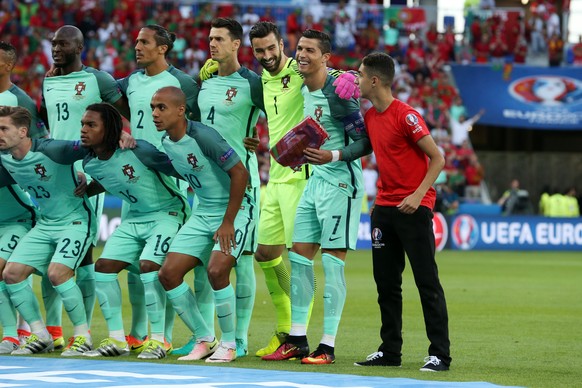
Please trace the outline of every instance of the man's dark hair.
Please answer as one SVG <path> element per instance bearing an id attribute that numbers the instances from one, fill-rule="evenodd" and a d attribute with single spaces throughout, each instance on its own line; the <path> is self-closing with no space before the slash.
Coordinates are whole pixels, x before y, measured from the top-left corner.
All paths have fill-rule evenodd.
<path id="1" fill-rule="evenodd" d="M 249 33 L 249 37 L 252 45 L 252 40 L 255 38 L 263 38 L 267 36 L 273 32 L 278 43 L 282 38 L 280 32 L 278 28 L 274 23 L 267 21 L 260 21 L 254 25 L 251 29 Z"/>
<path id="2" fill-rule="evenodd" d="M 381 80 L 383 84 L 387 85 L 391 85 L 394 79 L 395 72 L 394 61 L 391 56 L 385 53 L 381 52 L 373 52 L 364 57 L 362 64 L 366 67 L 366 72 L 371 76 L 377 76 Z"/>
<path id="3" fill-rule="evenodd" d="M 170 32 L 163 27 L 159 25 L 154 24 L 150 24 L 145 26 L 144 28 L 154 31 L 154 37 L 157 46 L 165 45 L 168 47 L 165 53 L 166 58 L 168 56 L 174 45 L 174 41 L 176 40 L 176 34 Z"/>
<path id="4" fill-rule="evenodd" d="M 0 50 L 4 52 L 4 57 L 6 61 L 15 64 L 17 60 L 17 55 L 15 47 L 11 44 L 3 41 L 0 41 Z"/>
<path id="5" fill-rule="evenodd" d="M 29 130 L 32 122 L 32 116 L 30 112 L 26 109 L 22 107 L 14 106 L 0 106 L 0 117 L 9 117 L 11 120 L 13 125 L 18 128 L 25 127 Z"/>
<path id="6" fill-rule="evenodd" d="M 302 37 L 310 39 L 315 39 L 319 41 L 319 47 L 322 53 L 322 54 L 331 53 L 331 40 L 330 36 L 326 33 L 318 30 L 312 29 L 307 29 L 302 33 Z"/>
<path id="7" fill-rule="evenodd" d="M 115 150 L 118 146 L 118 145 L 123 127 L 122 117 L 115 107 L 107 103 L 96 103 L 90 105 L 85 109 L 88 111 L 92 111 L 100 114 L 105 130 L 104 138 L 103 140 L 106 146 L 107 150 Z"/>
<path id="8" fill-rule="evenodd" d="M 213 28 L 226 28 L 229 32 L 231 39 L 236 40 L 242 40 L 243 36 L 243 31 L 242 27 L 240 23 L 234 19 L 230 18 L 217 18 L 212 21 L 211 26 Z"/>

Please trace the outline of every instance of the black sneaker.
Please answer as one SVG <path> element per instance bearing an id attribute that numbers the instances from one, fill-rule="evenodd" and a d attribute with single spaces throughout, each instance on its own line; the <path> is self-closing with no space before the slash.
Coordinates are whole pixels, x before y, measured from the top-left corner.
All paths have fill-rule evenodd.
<path id="1" fill-rule="evenodd" d="M 429 356 L 424 359 L 425 364 L 421 369 L 420 367 L 420 371 L 427 372 L 438 372 L 445 371 L 449 370 L 449 366 L 443 363 L 444 362 L 437 357 L 435 356 Z"/>
<path id="2" fill-rule="evenodd" d="M 387 360 L 384 356 L 382 351 L 378 351 L 367 356 L 366 361 L 358 362 L 353 363 L 356 366 L 382 366 L 401 367 L 401 363 L 393 361 Z"/>

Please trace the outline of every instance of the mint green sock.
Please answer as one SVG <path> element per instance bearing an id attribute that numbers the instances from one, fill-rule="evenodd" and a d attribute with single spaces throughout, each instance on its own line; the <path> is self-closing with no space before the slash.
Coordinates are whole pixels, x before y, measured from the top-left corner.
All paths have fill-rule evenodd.
<path id="1" fill-rule="evenodd" d="M 165 312 L 165 329 L 164 338 L 170 343 L 172 343 L 173 337 L 173 332 L 176 314 L 174 309 L 172 305 L 169 301 L 166 293 Z"/>
<path id="2" fill-rule="evenodd" d="M 235 290 L 236 296 L 236 338 L 244 340 L 245 344 L 248 340 L 248 332 L 252 315 L 255 300 L 256 288 L 256 279 L 254 269 L 254 262 L 253 255 L 241 255 L 237 262 L 237 264 L 234 268 L 236 275 L 236 286 Z"/>
<path id="3" fill-rule="evenodd" d="M 313 262 L 305 257 L 290 251 L 289 258 L 291 265 L 291 298 L 292 320 L 292 324 L 297 324 L 306 327 L 309 319 L 310 311 L 310 307 L 314 294 L 315 287 L 314 284 L 314 275 Z"/>
<path id="4" fill-rule="evenodd" d="M 235 342 L 236 315 L 236 308 L 235 306 L 236 302 L 234 289 L 230 283 L 228 286 L 220 290 L 214 290 L 213 292 L 215 301 L 217 318 L 222 333 L 221 342 Z"/>
<path id="5" fill-rule="evenodd" d="M 96 288 L 96 292 L 104 319 L 106 320 L 107 325 L 109 332 L 123 330 L 122 305 L 122 296 L 117 273 L 105 273 L 95 272 Z"/>
<path id="6" fill-rule="evenodd" d="M 213 338 L 215 335 L 215 306 L 213 292 L 212 288 L 209 282 L 207 273 L 205 267 L 200 265 L 194 268 L 194 291 L 197 303 L 200 313 L 206 324 L 206 325 L 211 331 Z"/>
<path id="7" fill-rule="evenodd" d="M 56 327 L 54 326 L 61 327 L 62 325 L 62 308 L 63 304 L 60 296 L 53 286 L 49 279 L 46 273 L 41 279 L 41 290 L 46 316 L 46 325 Z"/>
<path id="8" fill-rule="evenodd" d="M 75 282 L 74 278 L 72 278 L 59 285 L 54 287 L 59 294 L 69 318 L 74 326 L 86 325 L 87 323 L 85 309 L 83 303 L 83 296 L 80 289 Z"/>
<path id="9" fill-rule="evenodd" d="M 127 281 L 129 298 L 132 312 L 131 327 L 130 334 L 136 338 L 141 339 L 145 338 L 148 334 L 148 319 L 145 301 L 145 295 L 144 286 L 140 278 L 140 275 L 130 271 L 127 271 Z"/>
<path id="10" fill-rule="evenodd" d="M 10 296 L 7 290 L 6 285 L 4 281 L 0 281 L 0 323 L 3 329 L 3 337 L 18 338 L 17 327 L 17 319 L 16 310 L 10 299 Z"/>
<path id="11" fill-rule="evenodd" d="M 167 292 L 168 299 L 173 307 L 178 316 L 182 319 L 185 324 L 198 339 L 206 336 L 214 337 L 214 333 L 209 329 L 199 311 L 195 295 L 187 284 L 184 282 L 177 287 Z"/>
<path id="12" fill-rule="evenodd" d="M 5 284 L 9 294 L 13 305 L 24 319 L 31 325 L 42 320 L 39 303 L 29 283 L 29 279 L 25 279 L 24 281 L 12 284 Z"/>
<path id="13" fill-rule="evenodd" d="M 345 263 L 340 259 L 328 253 L 322 253 L 322 262 L 325 276 L 324 297 L 324 320 L 323 335 L 336 336 L 343 309 L 345 304 L 347 289 L 344 273 Z"/>
<path id="14" fill-rule="evenodd" d="M 90 327 L 94 310 L 96 297 L 95 288 L 95 275 L 94 264 L 90 264 L 82 267 L 78 267 L 76 271 L 76 282 L 83 296 L 83 301 L 85 309 L 86 319 L 88 326 Z"/>
<path id="15" fill-rule="evenodd" d="M 145 292 L 145 298 L 147 313 L 151 327 L 151 332 L 152 336 L 164 336 L 165 330 L 166 293 L 158 279 L 158 271 L 152 271 L 154 272 L 142 273 L 140 276 L 144 286 Z"/>

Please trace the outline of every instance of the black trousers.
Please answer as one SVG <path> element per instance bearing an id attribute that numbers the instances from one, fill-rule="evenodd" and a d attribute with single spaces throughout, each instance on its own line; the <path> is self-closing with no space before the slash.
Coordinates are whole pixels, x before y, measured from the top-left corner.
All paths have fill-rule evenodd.
<path id="1" fill-rule="evenodd" d="M 372 252 L 374 277 L 377 287 L 382 326 L 380 332 L 382 343 L 379 348 L 387 359 L 397 362 L 401 362 L 402 336 L 402 274 L 405 267 L 405 252 L 409 259 L 416 285 L 419 291 L 427 335 L 430 342 L 427 354 L 438 357 L 447 365 L 451 363 L 448 327 L 448 316 L 444 292 L 439 280 L 437 265 L 435 259 L 435 243 L 432 225 L 433 211 L 421 205 L 413 215 L 402 214 L 396 207 L 375 206 L 371 219 Z"/>

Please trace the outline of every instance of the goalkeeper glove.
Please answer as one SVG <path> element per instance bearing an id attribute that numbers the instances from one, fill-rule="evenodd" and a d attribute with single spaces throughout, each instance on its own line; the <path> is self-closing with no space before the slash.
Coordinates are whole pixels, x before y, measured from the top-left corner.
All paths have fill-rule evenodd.
<path id="1" fill-rule="evenodd" d="M 344 72 L 334 81 L 333 86 L 336 86 L 335 92 L 340 98 L 348 100 L 352 97 L 356 99 L 360 97 L 360 92 L 358 87 L 354 82 L 356 78 L 352 72 Z"/>
<path id="2" fill-rule="evenodd" d="M 199 80 L 204 81 L 212 77 L 212 74 L 218 71 L 218 62 L 210 58 L 209 58 L 202 67 L 199 72 Z"/>

